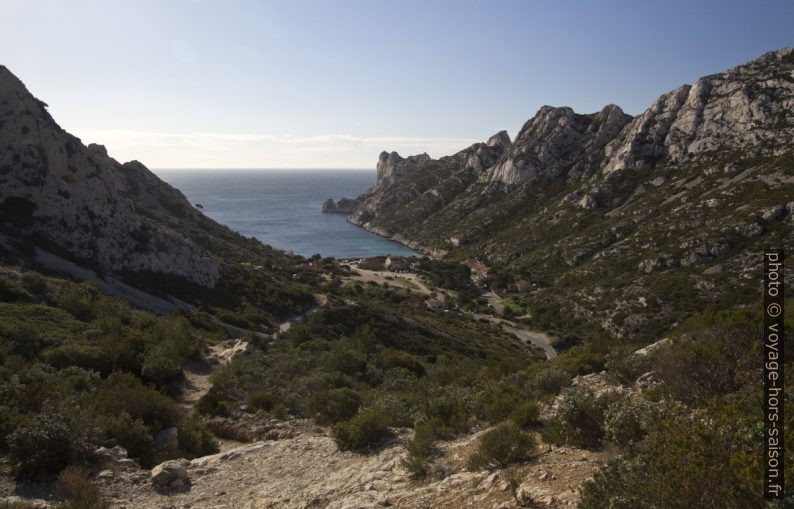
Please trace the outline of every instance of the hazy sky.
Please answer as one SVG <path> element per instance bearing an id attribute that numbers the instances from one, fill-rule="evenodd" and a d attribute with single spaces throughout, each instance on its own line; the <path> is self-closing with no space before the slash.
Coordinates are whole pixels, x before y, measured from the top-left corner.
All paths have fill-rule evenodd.
<path id="1" fill-rule="evenodd" d="M 118 160 L 138 159 L 152 168 L 181 167 L 322 167 L 373 168 L 381 149 L 444 156 L 505 128 L 513 135 L 543 104 L 570 107 L 589 114 L 612 102 L 637 115 L 662 93 L 707 74 L 724 70 L 775 48 L 794 45 L 794 1 L 778 1 L 506 1 L 352 1 L 48 0 L 2 0 L 3 21 L 0 33 L 0 62 L 21 78 L 35 95 L 47 102 L 57 122 L 86 142 L 103 143 Z"/>

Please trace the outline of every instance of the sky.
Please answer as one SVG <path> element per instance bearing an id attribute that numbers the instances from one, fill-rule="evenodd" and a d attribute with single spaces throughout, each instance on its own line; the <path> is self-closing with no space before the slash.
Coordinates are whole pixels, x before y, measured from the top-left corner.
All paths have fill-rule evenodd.
<path id="1" fill-rule="evenodd" d="M 38 97 L 48 103 L 56 122 L 86 143 L 101 143 L 120 161 L 136 159 L 153 168 L 373 168 L 382 149 L 407 154 L 426 152 L 435 157 L 450 154 L 504 129 L 513 136 L 541 105 L 569 106 L 582 113 L 592 113 L 613 102 L 631 114 L 639 114 L 661 94 L 705 75 L 725 70 L 774 49 L 794 45 L 794 1 L 638 1 L 381 0 L 227 0 L 4 0 L 0 36 L 0 60 Z"/>

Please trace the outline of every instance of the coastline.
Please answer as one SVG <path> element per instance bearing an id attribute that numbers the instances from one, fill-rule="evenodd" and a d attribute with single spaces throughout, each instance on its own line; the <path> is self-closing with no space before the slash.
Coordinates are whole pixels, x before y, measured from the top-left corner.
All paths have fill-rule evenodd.
<path id="1" fill-rule="evenodd" d="M 418 242 L 407 239 L 399 235 L 391 235 L 384 230 L 370 225 L 369 223 L 359 224 L 351 221 L 349 213 L 345 220 L 350 224 L 385 239 L 402 245 L 432 259 L 442 259 L 448 252 L 446 251 L 430 248 L 420 244 Z"/>

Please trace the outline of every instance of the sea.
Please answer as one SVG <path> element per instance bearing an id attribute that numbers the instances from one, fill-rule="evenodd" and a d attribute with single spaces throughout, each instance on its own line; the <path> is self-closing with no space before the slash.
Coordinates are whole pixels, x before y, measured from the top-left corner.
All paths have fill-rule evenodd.
<path id="1" fill-rule="evenodd" d="M 375 170 L 276 170 L 189 170 L 155 170 L 159 177 L 181 191 L 193 205 L 200 205 L 207 216 L 247 237 L 253 237 L 276 248 L 307 257 L 317 254 L 338 258 L 359 258 L 382 255 L 403 256 L 421 255 L 398 243 L 385 239 L 347 222 L 345 214 L 322 214 L 322 203 L 329 198 L 356 197 L 371 187 L 375 180 Z"/>

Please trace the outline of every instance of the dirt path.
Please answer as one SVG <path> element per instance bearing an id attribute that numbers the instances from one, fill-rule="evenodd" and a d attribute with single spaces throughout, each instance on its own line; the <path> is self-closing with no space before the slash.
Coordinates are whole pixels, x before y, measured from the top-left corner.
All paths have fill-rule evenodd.
<path id="1" fill-rule="evenodd" d="M 186 413 L 190 411 L 202 396 L 208 392 L 211 386 L 209 377 L 213 370 L 213 367 L 205 361 L 198 362 L 190 360 L 184 360 L 182 366 L 184 379 L 181 385 L 179 393 L 175 399 L 180 408 Z"/>

